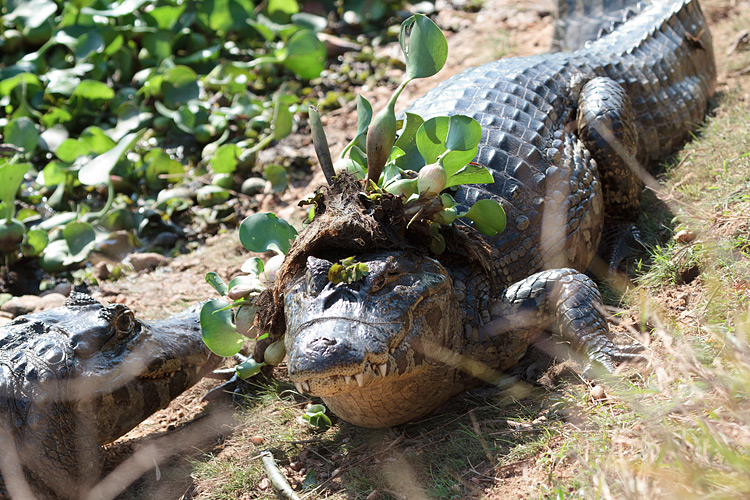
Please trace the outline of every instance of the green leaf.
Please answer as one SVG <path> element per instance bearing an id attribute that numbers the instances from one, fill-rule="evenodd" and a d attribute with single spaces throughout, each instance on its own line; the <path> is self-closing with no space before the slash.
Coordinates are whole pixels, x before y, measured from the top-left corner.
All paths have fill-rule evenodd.
<path id="1" fill-rule="evenodd" d="M 16 3 L 16 8 L 4 16 L 4 21 L 12 21 L 20 18 L 25 29 L 33 29 L 37 28 L 47 21 L 52 16 L 56 13 L 57 7 L 56 3 L 51 0 L 29 0 Z M 13 4 L 9 3 L 8 7 Z"/>
<path id="2" fill-rule="evenodd" d="M 426 164 L 430 164 L 435 163 L 438 157 L 446 151 L 445 143 L 450 123 L 450 118 L 446 116 L 438 116 L 427 120 L 418 129 L 415 137 L 415 141 L 419 152 L 423 158 Z"/>
<path id="3" fill-rule="evenodd" d="M 504 230 L 506 223 L 506 215 L 501 205 L 496 201 L 489 199 L 481 199 L 476 201 L 469 211 L 462 215 L 472 220 L 475 224 L 477 229 L 487 236 L 492 236 Z"/>
<path id="4" fill-rule="evenodd" d="M 467 184 L 490 184 L 494 182 L 494 178 L 491 173 L 485 166 L 470 164 L 462 168 L 454 174 L 449 176 L 446 183 L 446 188 L 453 186 Z"/>
<path id="5" fill-rule="evenodd" d="M 46 150 L 54 153 L 69 136 L 68 130 L 62 125 L 58 124 L 48 128 L 42 134 L 41 132 L 39 144 Z"/>
<path id="6" fill-rule="evenodd" d="M 237 167 L 239 155 L 241 154 L 240 148 L 235 144 L 226 144 L 219 147 L 214 154 L 210 161 L 210 168 L 216 173 L 233 173 Z"/>
<path id="7" fill-rule="evenodd" d="M 31 164 L 25 163 L 11 164 L 5 163 L 0 165 L 0 203 L 6 203 L 9 207 L 14 208 L 15 199 L 24 177 L 27 171 L 31 168 Z"/>
<path id="8" fill-rule="evenodd" d="M 206 274 L 206 282 L 210 284 L 221 296 L 225 296 L 229 289 L 227 285 L 221 277 L 217 273 L 212 271 Z"/>
<path id="9" fill-rule="evenodd" d="M 402 23 L 399 39 L 406 61 L 406 79 L 428 77 L 437 73 L 444 65 L 447 58 L 448 50 L 447 42 L 441 30 L 427 16 L 416 14 Z"/>
<path id="10" fill-rule="evenodd" d="M 30 154 L 36 149 L 40 135 L 33 121 L 29 117 L 23 117 L 15 118 L 6 125 L 4 131 L 4 142 L 14 145 L 23 149 L 26 154 Z"/>
<path id="11" fill-rule="evenodd" d="M 248 359 L 241 363 L 235 366 L 235 369 L 238 377 L 244 380 L 248 378 L 252 377 L 260 373 L 262 367 L 267 364 L 263 362 L 259 363 L 252 358 L 248 358 Z"/>
<path id="12" fill-rule="evenodd" d="M 79 180 L 82 184 L 91 186 L 110 183 L 110 173 L 123 154 L 135 143 L 143 132 L 135 132 L 125 136 L 114 148 L 92 159 L 81 168 L 78 175 Z"/>
<path id="13" fill-rule="evenodd" d="M 54 187 L 58 185 L 64 186 L 67 179 L 67 175 L 70 171 L 70 166 L 66 163 L 59 161 L 51 161 L 45 166 L 37 180 L 37 181 L 48 187 Z"/>
<path id="14" fill-rule="evenodd" d="M 226 308 L 231 305 L 222 299 L 213 299 L 208 301 L 202 306 L 200 314 L 200 321 L 203 341 L 211 351 L 220 356 L 225 357 L 233 356 L 239 352 L 242 347 L 244 341 L 244 337 L 238 333 L 232 319 L 232 311 Z"/>
<path id="15" fill-rule="evenodd" d="M 29 229 L 26 233 L 25 241 L 22 245 L 21 250 L 25 257 L 35 257 L 40 255 L 48 244 L 49 240 L 47 232 L 39 229 Z"/>
<path id="16" fill-rule="evenodd" d="M 179 161 L 172 159 L 162 148 L 154 148 L 145 155 L 144 159 L 147 164 L 145 174 L 145 179 L 148 186 L 153 189 L 159 189 L 171 182 L 179 181 L 184 173 L 184 167 Z M 167 176 L 163 179 L 161 176 Z"/>
<path id="17" fill-rule="evenodd" d="M 364 135 L 367 131 L 373 115 L 373 110 L 371 104 L 365 97 L 358 93 L 357 100 L 357 129 L 356 136 Z"/>
<path id="18" fill-rule="evenodd" d="M 267 9 L 270 19 L 277 21 L 275 22 L 288 23 L 292 15 L 299 12 L 299 6 L 296 0 L 268 0 Z"/>
<path id="19" fill-rule="evenodd" d="M 98 155 L 106 152 L 115 147 L 116 142 L 114 141 L 104 133 L 102 129 L 96 126 L 88 126 L 80 135 L 78 140 L 82 143 L 93 153 Z"/>
<path id="20" fill-rule="evenodd" d="M 76 96 L 90 100 L 102 99 L 107 100 L 111 100 L 115 95 L 115 91 L 104 83 L 93 80 L 82 80 L 76 87 L 71 96 Z"/>
<path id="21" fill-rule="evenodd" d="M 125 0 L 121 3 L 115 2 L 111 4 L 109 9 L 97 10 L 87 7 L 81 8 L 81 13 L 92 16 L 99 16 L 116 18 L 131 14 L 150 0 Z"/>
<path id="22" fill-rule="evenodd" d="M 166 105 L 172 108 L 176 107 L 200 96 L 200 88 L 198 83 L 197 74 L 190 68 L 186 66 L 175 66 L 166 72 L 163 76 L 161 84 L 161 91 Z"/>
<path id="23" fill-rule="evenodd" d="M 66 139 L 57 149 L 55 153 L 56 155 L 61 161 L 71 163 L 81 156 L 89 154 L 89 150 L 84 144 L 77 140 L 73 139 Z"/>
<path id="24" fill-rule="evenodd" d="M 449 126 L 445 143 L 446 148 L 450 150 L 468 151 L 476 149 L 481 138 L 482 129 L 480 124 L 473 118 L 463 115 L 455 115 L 450 117 L 449 122 Z"/>
<path id="25" fill-rule="evenodd" d="M 290 240 L 296 238 L 297 232 L 289 223 L 272 213 L 257 213 L 247 217 L 240 225 L 239 233 L 240 241 L 246 249 L 253 252 L 262 253 L 271 250 L 279 254 L 286 254 L 291 246 Z"/>
<path id="26" fill-rule="evenodd" d="M 271 126 L 273 133 L 274 140 L 279 140 L 287 136 L 291 133 L 293 126 L 293 117 L 288 107 L 288 105 L 282 102 L 280 91 L 274 95 L 274 114 Z"/>
<path id="27" fill-rule="evenodd" d="M 271 184 L 273 192 L 280 192 L 286 189 L 288 183 L 286 170 L 283 166 L 276 164 L 268 164 L 264 170 L 264 176 Z"/>
<path id="28" fill-rule="evenodd" d="M 326 49 L 324 44 L 318 38 L 316 34 L 308 30 L 300 30 L 292 35 L 285 46 L 281 51 L 280 59 L 284 65 L 302 79 L 310 80 L 319 77 L 324 67 L 326 56 Z"/>
<path id="29" fill-rule="evenodd" d="M 92 226 L 86 222 L 74 221 L 65 225 L 62 232 L 64 239 L 68 246 L 69 254 L 66 258 L 63 263 L 66 266 L 82 262 L 86 259 L 96 243 L 96 234 Z"/>
<path id="30" fill-rule="evenodd" d="M 262 260 L 258 257 L 252 257 L 243 263 L 241 267 L 241 271 L 253 274 L 259 277 L 263 273 L 264 269 L 264 264 Z"/>

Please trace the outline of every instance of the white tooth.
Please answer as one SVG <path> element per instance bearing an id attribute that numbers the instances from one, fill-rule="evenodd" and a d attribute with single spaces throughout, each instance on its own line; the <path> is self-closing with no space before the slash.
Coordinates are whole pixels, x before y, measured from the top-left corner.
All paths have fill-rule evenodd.
<path id="1" fill-rule="evenodd" d="M 352 377 L 347 375 L 345 377 L 344 375 L 345 381 L 345 382 L 347 385 L 351 383 L 351 381 Z"/>
<path id="2" fill-rule="evenodd" d="M 395 351 L 396 349 L 396 346 L 392 346 L 389 350 L 389 351 L 392 355 Z"/>
<path id="3" fill-rule="evenodd" d="M 363 385 L 364 380 L 364 375 L 361 373 L 356 375 L 355 374 L 355 378 L 357 383 L 359 387 L 362 387 Z"/>
<path id="4" fill-rule="evenodd" d="M 298 392 L 301 393 L 303 392 L 303 388 L 302 384 L 298 382 L 294 382 L 295 387 Z"/>
<path id="5" fill-rule="evenodd" d="M 307 392 L 310 392 L 310 387 L 308 382 L 306 381 L 302 383 L 302 385 L 303 389 Z"/>
<path id="6" fill-rule="evenodd" d="M 378 366 L 381 376 L 385 377 L 387 374 L 387 363 L 386 363 L 378 365 Z"/>

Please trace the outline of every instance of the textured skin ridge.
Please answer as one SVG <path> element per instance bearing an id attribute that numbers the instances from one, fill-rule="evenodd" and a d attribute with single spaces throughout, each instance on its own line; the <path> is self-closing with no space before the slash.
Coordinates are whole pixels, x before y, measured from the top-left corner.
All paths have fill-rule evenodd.
<path id="1" fill-rule="evenodd" d="M 634 115 L 633 121 L 638 139 L 635 149 L 637 163 L 644 164 L 667 155 L 686 140 L 690 131 L 703 119 L 715 76 L 710 35 L 697 2 L 688 1 L 674 4 L 662 3 L 652 5 L 607 36 L 574 53 L 560 53 L 495 61 L 466 71 L 443 82 L 413 104 L 409 110 L 426 118 L 439 115 L 466 114 L 479 120 L 484 131 L 476 161 L 490 168 L 496 180 L 493 185 L 462 188 L 455 198 L 467 206 L 482 198 L 493 198 L 502 203 L 508 215 L 509 228 L 491 241 L 503 259 L 498 266 L 507 277 L 507 285 L 545 267 L 558 267 L 562 250 L 555 242 L 545 246 L 543 261 L 527 252 L 510 259 L 516 246 L 529 237 L 539 247 L 542 230 L 542 205 L 550 200 L 550 194 L 576 192 L 573 185 L 564 186 L 565 180 L 575 177 L 577 168 L 588 164 L 581 147 L 573 157 L 573 170 L 557 179 L 554 175 L 559 167 L 562 134 L 575 118 L 582 85 L 596 76 L 607 77 L 621 86 L 630 99 Z M 577 219 L 574 214 L 591 212 L 588 207 L 571 198 L 567 204 L 570 221 Z M 579 262 L 569 261 L 571 267 L 585 270 L 596 248 L 594 243 L 591 255 Z M 580 245 L 578 241 L 569 239 L 568 247 Z M 599 234 L 591 234 L 590 239 L 598 241 Z"/>
<path id="2" fill-rule="evenodd" d="M 653 160 L 664 157 L 685 141 L 702 118 L 713 90 L 715 74 L 710 32 L 696 0 L 674 2 L 657 2 L 624 14 L 612 32 L 574 52 L 506 59 L 472 68 L 441 83 L 407 109 L 427 119 L 434 116 L 461 114 L 473 117 L 482 125 L 482 137 L 475 161 L 489 168 L 495 181 L 489 185 L 461 186 L 453 196 L 465 208 L 482 198 L 496 199 L 505 209 L 508 224 L 502 234 L 484 238 L 491 251 L 493 277 L 450 259 L 438 260 L 406 252 L 374 253 L 365 248 L 359 257 L 372 271 L 362 283 L 332 285 L 314 281 L 311 263 L 286 289 L 288 372 L 299 391 L 321 396 L 331 409 L 349 422 L 372 427 L 396 425 L 426 415 L 462 388 L 481 380 L 496 382 L 503 379 L 503 372 L 517 363 L 538 333 L 554 331 L 598 368 L 612 371 L 616 362 L 637 358 L 630 346 L 617 346 L 610 340 L 598 289 L 584 273 L 596 254 L 605 226 L 626 235 L 640 210 L 641 176 Z M 313 265 L 328 268 L 333 264 L 320 257 Z M 604 8 L 603 21 L 620 15 Z M 613 256 L 621 253 L 616 241 Z M 614 1 L 616 7 L 633 3 Z"/>

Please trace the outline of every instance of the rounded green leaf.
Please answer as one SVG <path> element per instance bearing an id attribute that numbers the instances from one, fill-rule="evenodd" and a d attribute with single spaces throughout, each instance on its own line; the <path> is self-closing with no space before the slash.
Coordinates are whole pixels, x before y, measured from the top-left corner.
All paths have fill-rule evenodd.
<path id="1" fill-rule="evenodd" d="M 127 135 L 121 139 L 117 146 L 102 154 L 94 158 L 83 166 L 80 170 L 78 176 L 81 183 L 85 185 L 92 185 L 105 184 L 110 182 L 110 173 L 123 154 L 127 150 L 133 145 L 140 135 L 140 132 L 135 132 Z"/>
<path id="2" fill-rule="evenodd" d="M 34 123 L 30 118 L 23 116 L 12 120 L 5 126 L 4 133 L 4 142 L 11 144 L 23 149 L 26 154 L 33 152 L 37 146 L 40 135 Z"/>
<path id="3" fill-rule="evenodd" d="M 257 213 L 247 217 L 240 225 L 239 233 L 240 241 L 245 248 L 250 251 L 260 253 L 266 252 L 271 250 L 279 254 L 286 254 L 291 246 L 290 240 L 296 238 L 297 232 L 289 223 L 272 213 Z"/>
<path id="4" fill-rule="evenodd" d="M 447 42 L 442 32 L 433 21 L 421 14 L 416 14 L 402 23 L 399 39 L 406 61 L 406 78 L 424 78 L 436 74 L 445 64 L 448 52 Z"/>
<path id="5" fill-rule="evenodd" d="M 229 289 L 223 279 L 217 273 L 212 271 L 207 273 L 205 278 L 207 283 L 208 283 L 222 296 L 226 295 Z"/>
<path id="6" fill-rule="evenodd" d="M 86 259 L 96 243 L 96 234 L 92 226 L 86 222 L 74 221 L 65 225 L 62 232 L 63 236 L 68 248 L 68 254 L 62 263 L 66 266 L 82 262 Z"/>
<path id="7" fill-rule="evenodd" d="M 224 144 L 217 149 L 210 161 L 211 169 L 216 173 L 233 173 L 237 167 L 239 155 L 241 154 L 240 148 L 235 144 Z"/>
<path id="8" fill-rule="evenodd" d="M 71 96 L 76 96 L 90 100 L 102 99 L 107 100 L 111 100 L 115 95 L 114 90 L 105 84 L 105 83 L 93 80 L 82 80 L 76 87 Z"/>
<path id="9" fill-rule="evenodd" d="M 29 229 L 26 233 L 26 238 L 22 245 L 21 249 L 24 256 L 29 257 L 34 257 L 39 256 L 47 245 L 49 241 L 47 232 L 39 229 Z"/>
<path id="10" fill-rule="evenodd" d="M 0 203 L 5 203 L 10 206 L 14 206 L 14 202 L 18 191 L 26 173 L 31 168 L 31 164 L 25 163 L 13 164 L 5 163 L 0 165 Z"/>
<path id="11" fill-rule="evenodd" d="M 318 77 L 323 69 L 326 57 L 326 49 L 324 44 L 318 39 L 316 34 L 308 30 L 300 30 L 291 36 L 282 52 L 282 56 L 280 58 L 285 66 L 301 78 L 309 80 Z"/>
<path id="12" fill-rule="evenodd" d="M 482 131 L 481 126 L 478 121 L 468 116 L 462 115 L 455 115 L 450 117 L 449 122 L 449 126 L 445 143 L 446 148 L 450 150 L 468 151 L 477 148 L 480 140 Z"/>
<path id="13" fill-rule="evenodd" d="M 202 307 L 200 314 L 200 321 L 203 341 L 211 351 L 220 356 L 225 357 L 233 356 L 239 352 L 244 342 L 244 337 L 238 333 L 232 319 L 232 313 L 231 309 L 226 309 L 230 306 L 226 301 L 218 299 L 208 300 Z"/>
<path id="14" fill-rule="evenodd" d="M 260 373 L 262 367 L 265 366 L 265 363 L 260 363 L 256 361 L 252 358 L 248 358 L 247 360 L 235 366 L 235 369 L 238 377 L 244 380 L 245 379 L 252 377 Z"/>
<path id="15" fill-rule="evenodd" d="M 162 148 L 155 148 L 145 155 L 144 159 L 147 163 L 145 174 L 145 179 L 147 184 L 150 188 L 157 189 L 161 188 L 170 182 L 175 182 L 181 179 L 182 174 L 184 174 L 184 167 L 179 161 L 172 159 Z"/>
<path id="16" fill-rule="evenodd" d="M 75 139 L 71 139 L 69 138 L 62 142 L 62 143 L 57 149 L 55 153 L 56 155 L 61 161 L 71 163 L 81 156 L 89 154 L 89 149 L 81 142 Z"/>
<path id="17" fill-rule="evenodd" d="M 175 66 L 166 72 L 163 76 L 161 84 L 161 91 L 166 105 L 170 107 L 174 108 L 190 100 L 199 98 L 200 94 L 200 89 L 195 71 L 186 66 Z"/>
<path id="18" fill-rule="evenodd" d="M 504 230 L 506 223 L 506 217 L 503 207 L 497 202 L 490 199 L 480 199 L 463 215 L 473 221 L 477 229 L 487 236 L 492 236 Z"/>
<path id="19" fill-rule="evenodd" d="M 98 155 L 110 150 L 116 145 L 116 142 L 106 135 L 101 128 L 94 126 L 89 126 L 82 132 L 78 139 L 82 143 L 93 153 Z"/>
<path id="20" fill-rule="evenodd" d="M 450 122 L 450 118 L 446 116 L 438 116 L 430 119 L 421 124 L 417 131 L 415 139 L 418 150 L 426 164 L 435 163 L 438 157 L 446 151 L 445 142 L 448 132 Z"/>
<path id="21" fill-rule="evenodd" d="M 276 164 L 268 164 L 264 170 L 264 176 L 271 184 L 273 192 L 280 192 L 286 189 L 288 183 L 286 170 L 283 166 Z"/>
<path id="22" fill-rule="evenodd" d="M 41 133 L 39 143 L 42 148 L 54 153 L 69 136 L 69 131 L 62 125 L 58 124 L 51 127 Z"/>

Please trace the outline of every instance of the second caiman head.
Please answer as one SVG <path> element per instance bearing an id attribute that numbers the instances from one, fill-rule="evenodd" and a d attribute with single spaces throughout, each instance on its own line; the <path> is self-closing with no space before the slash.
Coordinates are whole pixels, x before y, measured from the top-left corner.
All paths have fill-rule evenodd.
<path id="1" fill-rule="evenodd" d="M 437 260 L 404 252 L 386 252 L 358 256 L 357 261 L 367 264 L 369 272 L 365 277 L 352 283 L 332 284 L 328 277 L 332 262 L 312 256 L 308 257 L 306 265 L 290 282 L 285 291 L 286 341 L 289 375 L 299 391 L 321 397 L 332 411 L 345 420 L 361 426 L 376 427 L 396 425 L 432 411 L 442 403 L 457 383 L 455 371 L 446 360 L 452 353 L 461 352 L 464 340 L 462 315 L 450 273 Z"/>

